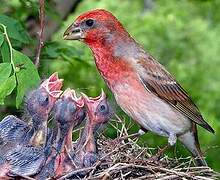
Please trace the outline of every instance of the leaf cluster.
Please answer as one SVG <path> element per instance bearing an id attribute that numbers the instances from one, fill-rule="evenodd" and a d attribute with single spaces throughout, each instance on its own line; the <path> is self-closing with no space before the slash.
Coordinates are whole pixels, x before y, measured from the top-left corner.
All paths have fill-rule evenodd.
<path id="1" fill-rule="evenodd" d="M 20 43 L 25 44 L 29 43 L 29 38 L 26 32 L 22 26 L 18 21 L 14 19 L 4 15 L 0 15 L 0 50 L 1 54 L 0 73 L 0 105 L 3 105 L 7 96 L 11 95 L 13 91 L 16 91 L 16 107 L 18 108 L 22 102 L 24 96 L 26 92 L 36 86 L 40 78 L 36 69 L 29 57 L 22 53 L 12 48 L 11 39 Z"/>

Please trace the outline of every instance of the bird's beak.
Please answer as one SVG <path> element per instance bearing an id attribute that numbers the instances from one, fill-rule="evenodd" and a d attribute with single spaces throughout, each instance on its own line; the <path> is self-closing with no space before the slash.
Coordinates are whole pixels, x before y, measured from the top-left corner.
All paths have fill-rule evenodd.
<path id="1" fill-rule="evenodd" d="M 70 98 L 71 99 L 75 99 L 73 97 L 72 90 L 69 88 L 68 88 L 63 92 L 62 96 L 65 100 L 66 97 L 66 99 Z"/>
<path id="2" fill-rule="evenodd" d="M 88 96 L 82 92 L 80 92 L 82 96 L 83 99 L 87 102 L 91 101 L 90 100 Z"/>
<path id="3" fill-rule="evenodd" d="M 59 79 L 58 74 L 59 73 L 53 73 L 50 77 L 43 82 L 41 83 L 40 87 L 45 89 L 50 95 L 56 99 L 60 97 L 59 96 L 62 94 L 62 90 L 61 90 L 63 83 L 63 79 Z"/>
<path id="4" fill-rule="evenodd" d="M 70 25 L 64 33 L 63 38 L 63 39 L 68 40 L 77 40 L 84 39 L 83 34 L 83 33 L 80 27 L 74 24 Z"/>

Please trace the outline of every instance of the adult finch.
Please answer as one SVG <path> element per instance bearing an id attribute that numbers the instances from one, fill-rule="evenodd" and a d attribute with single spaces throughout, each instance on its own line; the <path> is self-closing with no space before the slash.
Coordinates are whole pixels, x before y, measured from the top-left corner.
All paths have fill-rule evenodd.
<path id="1" fill-rule="evenodd" d="M 73 24 L 68 27 L 64 34 L 64 39 L 71 40 L 79 40 L 87 44 L 92 51 L 95 58 L 96 65 L 101 75 L 113 93 L 116 100 L 119 106 L 140 125 L 143 129 L 151 131 L 159 135 L 168 137 L 168 143 L 173 146 L 176 142 L 177 138 L 185 145 L 196 159 L 197 165 L 208 165 L 203 157 L 199 145 L 196 124 L 200 125 L 210 132 L 215 133 L 211 127 L 203 118 L 199 110 L 185 91 L 169 72 L 157 61 L 142 48 L 129 34 L 124 28 L 117 18 L 107 11 L 102 9 L 96 9 L 82 14 L 75 20 Z"/>

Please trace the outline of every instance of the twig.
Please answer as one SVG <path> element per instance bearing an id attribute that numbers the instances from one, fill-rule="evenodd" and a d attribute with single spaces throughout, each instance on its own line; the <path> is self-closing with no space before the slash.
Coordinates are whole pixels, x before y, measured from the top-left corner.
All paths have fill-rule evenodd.
<path id="1" fill-rule="evenodd" d="M 93 167 L 95 167 L 90 171 L 88 179 L 92 179 L 91 178 L 97 168 L 102 162 L 103 161 L 98 160 L 100 161 L 97 161 Z"/>
<path id="2" fill-rule="evenodd" d="M 140 136 L 140 133 L 136 133 L 132 134 L 119 137 L 114 140 L 118 141 L 122 141 L 130 138 L 136 138 Z"/>
<path id="3" fill-rule="evenodd" d="M 73 130 L 72 133 L 74 133 L 80 131 L 84 129 L 84 127 L 80 127 L 78 128 Z"/>
<path id="4" fill-rule="evenodd" d="M 44 24 L 45 19 L 45 15 L 44 4 L 45 4 L 44 0 L 39 0 L 39 12 L 40 28 L 39 37 L 37 50 L 35 62 L 35 65 L 38 69 L 40 62 L 40 58 L 41 50 L 44 44 L 43 40 L 43 36 L 45 23 Z"/>
<path id="5" fill-rule="evenodd" d="M 68 149 L 67 148 L 65 144 L 65 150 L 67 154 L 67 155 L 71 162 L 74 167 L 77 168 L 77 166 L 74 161 L 70 154 L 69 153 Z"/>
<path id="6" fill-rule="evenodd" d="M 108 174 L 112 174 L 113 172 L 118 171 L 123 169 L 132 168 L 139 168 L 149 170 L 149 169 L 153 169 L 159 171 L 165 172 L 171 174 L 177 175 L 179 177 L 184 177 L 192 179 L 196 179 L 196 178 L 189 174 L 183 172 L 179 172 L 165 168 L 153 166 L 148 165 L 146 166 L 138 165 L 134 164 L 118 163 L 108 169 L 107 172 Z M 103 176 L 106 172 L 105 172 L 101 175 Z"/>
<path id="7" fill-rule="evenodd" d="M 122 145 L 118 147 L 117 147 L 110 152 L 106 154 L 102 157 L 101 156 L 100 161 L 102 161 L 109 156 L 114 153 L 118 151 L 118 149 L 123 147 L 129 144 L 127 143 Z"/>
<path id="8" fill-rule="evenodd" d="M 70 172 L 65 175 L 64 175 L 57 180 L 63 180 L 72 176 L 81 172 L 87 171 L 91 171 L 94 167 L 89 167 L 87 168 L 77 169 Z"/>
<path id="9" fill-rule="evenodd" d="M 164 177 L 159 178 L 156 180 L 168 180 L 180 178 L 179 177 L 178 175 L 167 175 Z"/>

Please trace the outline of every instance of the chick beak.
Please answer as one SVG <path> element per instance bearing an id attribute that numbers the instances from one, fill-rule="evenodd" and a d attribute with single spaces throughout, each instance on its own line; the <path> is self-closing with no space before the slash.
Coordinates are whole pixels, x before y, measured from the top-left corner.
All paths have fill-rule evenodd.
<path id="1" fill-rule="evenodd" d="M 72 25 L 68 27 L 66 31 L 64 32 L 63 39 L 68 40 L 77 40 L 85 38 L 83 36 L 83 34 L 81 28 L 73 24 Z"/>

